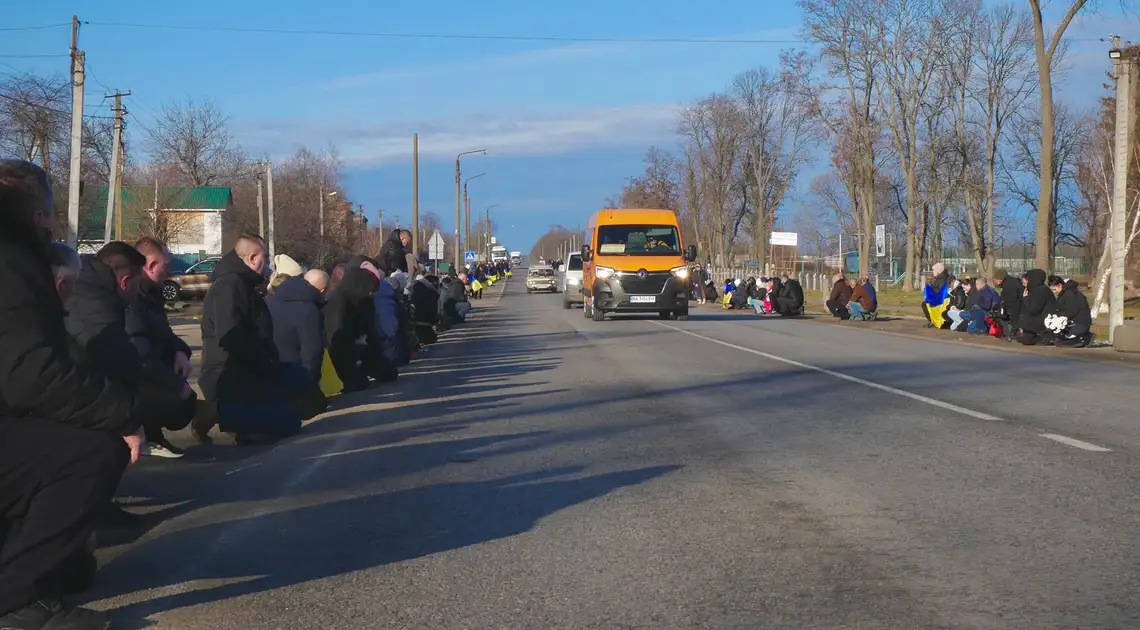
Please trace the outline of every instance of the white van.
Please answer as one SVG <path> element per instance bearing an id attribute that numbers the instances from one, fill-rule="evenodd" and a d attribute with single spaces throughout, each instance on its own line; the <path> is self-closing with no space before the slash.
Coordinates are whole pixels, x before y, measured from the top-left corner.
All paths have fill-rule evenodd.
<path id="1" fill-rule="evenodd" d="M 563 301 L 563 307 L 568 310 L 575 304 L 583 304 L 584 298 L 582 292 L 583 262 L 580 252 L 572 252 L 566 262 L 559 267 L 561 289 L 564 296 Z"/>

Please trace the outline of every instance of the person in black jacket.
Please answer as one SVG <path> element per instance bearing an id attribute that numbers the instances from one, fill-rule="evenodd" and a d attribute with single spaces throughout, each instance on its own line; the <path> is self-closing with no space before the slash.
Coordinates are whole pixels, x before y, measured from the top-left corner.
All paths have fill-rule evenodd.
<path id="1" fill-rule="evenodd" d="M 804 306 L 804 292 L 802 286 L 797 280 L 792 278 L 786 273 L 781 275 L 781 283 L 776 295 L 775 299 L 771 300 L 773 309 L 782 316 L 800 315 Z"/>
<path id="2" fill-rule="evenodd" d="M 1054 345 L 1058 347 L 1086 347 L 1091 343 L 1093 336 L 1091 329 L 1092 322 L 1091 311 L 1087 298 L 1079 289 L 1078 283 L 1074 280 L 1065 280 L 1058 276 L 1052 276 L 1050 280 L 1050 288 L 1056 297 L 1055 314 L 1066 318 L 1066 325 L 1056 336 Z"/>
<path id="3" fill-rule="evenodd" d="M 221 258 L 212 273 L 212 284 L 203 303 L 202 330 L 202 354 L 199 383 L 205 398 L 216 407 L 216 420 L 222 431 L 233 433 L 238 444 L 248 444 L 254 435 L 283 437 L 299 431 L 301 419 L 290 403 L 289 392 L 299 379 L 303 384 L 308 377 L 281 366 L 274 340 L 271 316 L 258 289 L 264 285 L 267 253 L 265 242 L 257 235 L 242 235 L 236 240 L 235 249 Z M 199 414 L 191 424 L 192 432 L 200 442 L 210 443 L 209 432 L 215 422 L 214 415 Z"/>
<path id="4" fill-rule="evenodd" d="M 323 309 L 325 302 L 324 298 L 330 278 L 323 270 L 313 269 L 300 276 L 294 276 L 283 282 L 266 302 L 272 317 L 274 338 L 280 360 L 285 369 L 293 370 L 292 366 L 300 366 L 307 378 L 307 386 L 291 393 L 290 400 L 303 419 L 311 418 L 327 409 L 329 403 L 320 388 L 321 371 L 325 347 Z"/>
<path id="5" fill-rule="evenodd" d="M 1020 324 L 1020 316 L 1023 299 L 1023 287 L 1022 280 L 1018 277 L 1009 275 L 1005 270 L 999 268 L 994 271 L 994 280 L 1000 291 L 1002 312 L 1001 320 L 1006 339 L 1011 340 L 1017 337 Z"/>
<path id="6" fill-rule="evenodd" d="M 165 310 L 162 289 L 170 274 L 170 252 L 166 245 L 150 237 L 144 237 L 135 243 L 135 248 L 144 258 L 142 291 L 126 308 L 126 332 L 142 360 L 144 374 L 150 386 L 139 391 L 139 396 L 146 399 L 138 404 L 145 409 L 141 418 L 147 440 L 146 455 L 175 459 L 183 456 L 183 451 L 165 438 L 164 429 L 174 431 L 180 430 L 190 423 L 197 411 L 198 397 L 188 382 L 193 370 L 190 360 L 193 351 L 171 328 Z"/>
<path id="7" fill-rule="evenodd" d="M 380 253 L 381 270 L 390 275 L 399 271 L 408 272 L 408 267 L 407 254 L 400 229 L 394 229 L 383 246 Z M 348 266 L 351 267 L 355 266 L 350 262 Z"/>
<path id="8" fill-rule="evenodd" d="M 379 339 L 373 295 L 379 287 L 380 280 L 369 271 L 358 266 L 349 266 L 346 271 L 342 283 L 330 297 L 325 310 L 325 333 L 331 362 L 344 386 L 344 392 L 360 391 L 368 387 L 370 377 L 383 381 L 394 380 L 399 372 L 383 354 Z"/>
<path id="9" fill-rule="evenodd" d="M 1045 318 L 1054 312 L 1056 299 L 1053 293 L 1046 284 L 1046 271 L 1039 269 L 1034 269 L 1027 272 L 1025 276 L 1026 281 L 1025 294 L 1021 309 L 1019 325 L 1022 332 L 1018 341 L 1024 345 L 1034 345 L 1040 343 L 1050 344 L 1053 336 L 1046 326 Z"/>
<path id="10" fill-rule="evenodd" d="M 128 387 L 71 360 L 64 320 L 65 312 L 53 280 L 48 253 L 53 221 L 51 189 L 43 169 L 26 161 L 0 160 L 0 297 L 0 628 L 41 628 L 52 622 L 73 630 L 104 628 L 110 623 L 106 613 L 64 606 L 60 569 L 84 553 L 98 516 L 110 502 L 127 464 L 136 460 L 143 441 L 133 412 L 133 395 Z"/>

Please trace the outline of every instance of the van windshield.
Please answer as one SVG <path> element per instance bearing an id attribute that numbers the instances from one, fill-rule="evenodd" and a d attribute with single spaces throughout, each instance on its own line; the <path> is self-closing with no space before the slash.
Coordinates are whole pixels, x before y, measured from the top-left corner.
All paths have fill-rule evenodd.
<path id="1" fill-rule="evenodd" d="M 567 270 L 572 271 L 579 271 L 583 270 L 583 266 L 582 259 L 580 255 L 572 255 L 569 259 L 567 265 Z"/>
<path id="2" fill-rule="evenodd" d="M 681 254 L 680 241 L 676 228 L 668 225 L 608 225 L 599 227 L 597 253 L 603 255 L 662 255 Z"/>

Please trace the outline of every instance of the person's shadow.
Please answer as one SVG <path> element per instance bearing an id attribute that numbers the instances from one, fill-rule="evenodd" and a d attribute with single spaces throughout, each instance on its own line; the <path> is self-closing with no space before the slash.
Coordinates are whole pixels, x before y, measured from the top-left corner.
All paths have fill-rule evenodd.
<path id="1" fill-rule="evenodd" d="M 124 554 L 100 573 L 99 585 L 89 595 L 92 600 L 199 580 L 242 580 L 219 587 L 161 596 L 112 611 L 118 627 L 143 628 L 155 624 L 146 618 L 157 613 L 224 600 L 394 563 L 513 536 L 528 531 L 541 519 L 567 507 L 595 499 L 619 488 L 640 484 L 678 469 L 680 465 L 650 467 L 562 480 L 549 479 L 581 472 L 582 466 L 542 471 L 486 481 L 440 484 L 265 514 L 242 521 L 210 524 L 154 540 Z M 184 564 L 171 565 L 170 558 L 184 559 Z"/>

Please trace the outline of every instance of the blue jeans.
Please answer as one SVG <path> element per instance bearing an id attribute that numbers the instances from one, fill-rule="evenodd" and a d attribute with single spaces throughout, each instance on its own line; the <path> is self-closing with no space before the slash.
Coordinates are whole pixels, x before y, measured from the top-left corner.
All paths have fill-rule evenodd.
<path id="1" fill-rule="evenodd" d="M 280 365 L 277 381 L 274 387 L 274 392 L 270 399 L 260 403 L 236 403 L 220 402 L 218 406 L 219 426 L 220 431 L 251 435 L 260 435 L 280 437 L 287 437 L 296 434 L 301 428 L 301 414 L 293 407 L 293 399 L 296 394 L 312 386 L 313 378 L 305 368 L 298 364 L 285 363 Z"/>
<path id="2" fill-rule="evenodd" d="M 968 316 L 968 321 L 967 332 L 974 334 L 988 334 L 988 328 L 985 323 L 985 318 L 987 314 L 982 308 L 975 306 L 970 309 Z"/>
<path id="3" fill-rule="evenodd" d="M 848 304 L 848 310 L 851 316 L 852 317 L 858 319 L 864 319 L 866 312 L 861 305 L 856 301 L 850 301 Z"/>
<path id="4" fill-rule="evenodd" d="M 952 323 L 951 330 L 960 331 L 963 329 L 962 325 L 965 321 L 967 324 L 972 321 L 971 313 L 968 311 L 956 309 L 952 309 L 945 311 Z"/>

